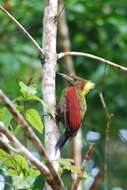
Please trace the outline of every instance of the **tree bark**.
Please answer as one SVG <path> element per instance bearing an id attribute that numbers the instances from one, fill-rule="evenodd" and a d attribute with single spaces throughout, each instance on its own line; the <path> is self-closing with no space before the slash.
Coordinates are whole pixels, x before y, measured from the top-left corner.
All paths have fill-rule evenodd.
<path id="1" fill-rule="evenodd" d="M 55 112 L 56 101 L 55 96 L 55 72 L 57 56 L 56 51 L 56 45 L 57 25 L 57 16 L 58 0 L 45 0 L 44 16 L 43 21 L 43 44 L 44 57 L 42 61 L 43 67 L 43 74 L 42 89 L 43 99 L 48 106 L 52 109 L 53 112 Z M 58 151 L 57 155 L 55 152 L 55 147 L 59 134 L 57 126 L 55 121 L 50 114 L 47 108 L 45 106 L 44 108 L 44 115 L 45 135 L 45 148 L 49 157 L 54 164 L 55 169 L 58 170 L 58 165 L 54 160 L 58 159 L 60 155 Z M 45 187 L 46 190 L 50 190 L 51 188 L 47 183 Z"/>

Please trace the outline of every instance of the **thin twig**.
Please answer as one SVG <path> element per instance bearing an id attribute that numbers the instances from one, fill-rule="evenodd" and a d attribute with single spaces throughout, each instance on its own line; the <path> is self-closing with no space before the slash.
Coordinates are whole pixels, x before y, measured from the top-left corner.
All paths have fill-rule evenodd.
<path id="1" fill-rule="evenodd" d="M 33 38 L 26 30 L 12 15 L 2 6 L 0 6 L 0 10 L 7 15 L 10 19 L 10 20 L 14 22 L 18 27 L 26 36 L 34 45 L 39 51 L 42 57 L 43 55 L 43 51 L 41 47 L 39 45 Z"/>
<path id="2" fill-rule="evenodd" d="M 82 178 L 83 177 L 83 173 L 89 160 L 90 160 L 95 149 L 93 145 L 90 145 L 88 150 L 86 154 L 85 153 L 85 157 L 83 161 L 81 171 L 77 176 L 77 177 L 74 181 L 72 185 L 71 190 L 77 190 L 77 189 Z"/>
<path id="3" fill-rule="evenodd" d="M 9 145 L 6 144 L 7 147 L 8 145 L 8 149 L 12 152 L 20 153 L 27 159 L 36 166 L 36 167 L 41 173 L 47 177 L 47 178 L 52 179 L 52 175 L 51 177 L 49 170 L 45 165 L 32 155 L 32 153 L 28 151 L 29 150 L 17 140 L 15 136 L 13 136 L 9 130 L 8 131 L 7 127 L 4 126 L 3 122 L 0 122 L 0 132 L 4 134 L 8 139 L 10 142 L 14 144 L 14 145 L 17 149 L 14 148 Z M 5 144 L 2 140 L 1 138 L 0 141 L 4 146 Z"/>
<path id="4" fill-rule="evenodd" d="M 112 120 L 113 114 L 109 112 L 108 107 L 105 101 L 103 93 L 103 88 L 104 82 L 106 75 L 106 65 L 104 71 L 104 72 L 100 88 L 99 96 L 101 101 L 101 103 L 104 109 L 106 116 L 107 120 L 106 124 L 105 137 L 104 153 L 104 177 L 105 185 L 104 189 L 107 190 L 108 190 L 108 159 L 109 155 L 108 151 L 109 147 L 109 132 Z"/>
<path id="5" fill-rule="evenodd" d="M 104 90 L 103 89 L 104 83 L 106 79 L 106 75 L 108 67 L 108 65 L 106 63 L 104 66 L 104 72 L 102 78 L 100 82 L 100 91 Z"/>
<path id="6" fill-rule="evenodd" d="M 101 92 L 100 91 L 99 95 L 101 102 L 106 114 L 107 120 L 105 134 L 105 139 L 104 154 L 104 174 L 105 188 L 103 189 L 108 190 L 108 165 L 109 151 L 108 153 L 109 145 L 109 132 L 113 116 L 113 114 L 109 112 L 107 105 L 104 99 L 103 93 Z"/>
<path id="7" fill-rule="evenodd" d="M 108 166 L 109 154 L 109 150 L 108 152 L 109 148 L 109 132 L 112 120 L 113 114 L 109 114 L 111 115 L 107 118 L 107 123 L 105 133 L 106 138 L 105 139 L 105 147 L 104 148 L 105 154 L 104 158 L 105 156 L 104 161 L 104 174 L 105 188 L 103 189 L 108 190 L 108 183 L 109 185 L 108 178 Z"/>
<path id="8" fill-rule="evenodd" d="M 63 15 L 61 14 L 64 14 L 65 4 L 63 4 L 63 6 L 57 16 L 57 18 L 59 18 Z"/>
<path id="9" fill-rule="evenodd" d="M 107 105 L 104 99 L 104 96 L 102 91 L 99 92 L 99 98 L 100 96 L 101 103 L 105 111 L 107 118 L 110 118 L 110 113 L 108 109 Z"/>
<path id="10" fill-rule="evenodd" d="M 106 78 L 107 69 L 107 65 L 105 63 L 104 72 L 100 83 L 99 92 L 99 96 L 103 107 L 105 111 L 107 117 L 111 116 L 110 115 L 108 108 L 104 99 L 103 90 L 104 83 Z"/>
<path id="11" fill-rule="evenodd" d="M 32 129 L 28 124 L 21 114 L 14 106 L 11 101 L 2 91 L 1 89 L 0 92 L 0 99 L 5 105 L 12 114 L 17 122 L 24 130 L 26 134 L 31 140 L 32 142 L 35 146 L 37 150 L 40 154 L 45 162 L 46 165 L 50 171 L 52 175 L 56 185 L 57 188 L 57 185 L 60 190 L 63 186 L 62 182 L 60 178 L 57 174 L 55 170 L 46 153 L 43 146 L 42 146 L 41 142 L 37 136 L 35 134 Z"/>
<path id="12" fill-rule="evenodd" d="M 58 59 L 62 58 L 62 57 L 70 55 L 71 56 L 80 56 L 89 57 L 89 58 L 97 60 L 105 63 L 116 68 L 127 72 L 127 67 L 122 66 L 114 63 L 110 61 L 105 59 L 91 54 L 78 52 L 63 52 L 65 53 L 61 52 L 63 53 L 59 53 L 57 56 Z"/>

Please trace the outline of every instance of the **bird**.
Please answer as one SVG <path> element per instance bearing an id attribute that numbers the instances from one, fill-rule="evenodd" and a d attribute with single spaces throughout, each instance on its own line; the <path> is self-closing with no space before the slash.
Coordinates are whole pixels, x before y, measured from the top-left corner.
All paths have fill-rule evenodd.
<path id="1" fill-rule="evenodd" d="M 62 148 L 68 139 L 75 136 L 77 133 L 82 124 L 86 110 L 87 110 L 87 106 L 85 98 L 85 96 L 91 89 L 95 87 L 95 83 L 92 82 L 92 81 L 84 79 L 75 75 L 69 76 L 63 73 L 56 73 L 58 74 L 64 79 L 66 80 L 69 85 L 69 86 L 64 89 L 60 98 L 60 99 L 57 110 L 57 120 L 58 124 L 61 120 L 64 125 L 65 129 L 65 133 L 61 134 L 55 146 L 55 150 L 62 149 Z"/>

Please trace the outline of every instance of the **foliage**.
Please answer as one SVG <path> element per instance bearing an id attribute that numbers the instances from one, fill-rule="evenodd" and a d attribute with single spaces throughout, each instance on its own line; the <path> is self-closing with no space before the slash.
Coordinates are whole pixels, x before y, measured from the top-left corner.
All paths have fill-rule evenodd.
<path id="1" fill-rule="evenodd" d="M 33 109 L 29 109 L 28 111 L 27 109 L 26 116 L 26 120 L 28 120 L 31 125 L 38 131 L 41 133 L 42 133 L 43 128 L 43 124 L 41 120 L 40 116 L 37 111 Z"/>
<path id="2" fill-rule="evenodd" d="M 127 51 L 127 37 L 126 33 L 127 29 L 126 19 L 127 9 L 127 5 L 125 0 L 121 0 L 117 1 L 113 0 L 65 0 L 65 6 L 71 41 L 72 43 L 72 50 L 90 53 L 106 58 L 121 65 L 126 66 L 127 58 L 126 49 Z M 0 87 L 12 99 L 18 110 L 22 112 L 24 116 L 32 109 L 32 116 L 34 111 L 36 116 L 37 117 L 42 118 L 39 113 L 41 113 L 41 108 L 40 103 L 46 106 L 40 97 L 41 88 L 40 77 L 40 69 L 41 67 L 38 53 L 31 43 L 4 14 L 0 12 L 1 27 L 0 28 Z M 107 67 L 103 88 L 105 100 L 109 109 L 114 115 L 110 131 L 109 167 L 110 179 L 109 189 L 117 186 L 126 189 L 127 184 L 126 177 L 127 170 L 126 161 L 127 152 L 126 149 L 126 142 L 124 144 L 119 137 L 119 130 L 126 129 L 127 116 L 127 92 L 126 88 L 127 74 L 114 68 Z M 100 138 L 96 146 L 97 151 L 94 159 L 95 161 L 92 167 L 103 167 L 104 163 L 104 146 L 106 122 L 105 112 L 102 107 L 98 94 L 100 84 L 103 77 L 105 67 L 103 63 L 97 63 L 97 61 L 81 57 L 75 57 L 74 59 L 76 71 L 78 75 L 96 82 L 97 88 L 94 90 L 87 96 L 88 108 L 83 126 L 83 139 L 85 139 L 88 131 L 96 131 L 100 133 Z M 15 0 L 10 0 L 7 5 L 5 0 L 1 2 L 23 25 L 39 44 L 41 44 L 42 26 L 42 14 L 43 6 L 42 1 L 31 0 L 19 2 Z M 24 142 L 22 134 L 19 133 L 20 127 L 16 125 L 10 113 L 6 108 L 1 106 L 0 113 L 0 119 Z M 28 121 L 40 137 L 40 132 L 43 132 L 43 121 L 39 119 L 39 130 L 30 115 Z M 56 78 L 57 94 L 57 99 L 58 99 L 63 88 L 60 79 Z M 68 147 L 63 153 L 67 158 L 70 153 L 70 149 Z M 104 188 L 103 178 L 100 182 L 99 190 L 105 189 Z M 62 69 L 59 61 L 58 69 L 62 71 Z M 84 144 L 83 151 L 84 152 L 86 141 L 83 140 Z M 29 183 L 29 178 L 25 181 Z M 68 179 L 67 174 L 64 178 Z M 57 51 L 60 51 L 59 46 Z M 54 113 L 51 114 L 55 117 Z M 66 166 L 65 164 L 62 168 Z"/>
<path id="3" fill-rule="evenodd" d="M 8 108 L 4 107 L 0 109 L 0 121 L 3 121 L 6 126 L 9 126 L 12 119 L 13 118 L 11 114 L 7 109 Z"/>
<path id="4" fill-rule="evenodd" d="M 14 188 L 19 189 L 25 189 L 30 188 L 33 184 L 35 180 L 39 174 L 39 171 L 34 168 L 31 167 L 33 166 L 28 165 L 27 161 L 24 158 L 24 157 L 18 154 L 15 154 L 11 155 L 7 153 L 0 149 L 0 159 L 2 163 L 2 167 L 1 170 L 5 165 L 8 169 L 6 171 L 8 175 L 12 176 L 12 180 Z"/>
<path id="5" fill-rule="evenodd" d="M 4 171 L 5 167 L 6 169 L 6 174 L 12 177 L 12 185 L 13 185 L 15 189 L 26 189 L 31 188 L 40 172 L 27 162 L 24 157 L 18 154 L 9 154 L 0 149 L 0 165 L 1 165 L 0 169 Z M 34 129 L 36 129 L 39 133 L 43 134 L 43 124 L 42 120 L 38 111 L 32 108 L 28 109 L 27 109 L 26 105 L 25 105 L 27 101 L 34 100 L 38 101 L 45 105 L 46 105 L 39 97 L 35 95 L 37 91 L 36 92 L 37 89 L 35 87 L 26 85 L 22 82 L 19 82 L 20 90 L 21 94 L 23 95 L 16 98 L 15 97 L 14 103 L 15 107 L 21 112 L 26 115 L 25 116 L 25 117 Z M 0 121 L 3 121 L 5 125 L 9 128 L 11 128 L 12 133 L 17 136 L 17 134 L 19 135 L 19 131 L 21 130 L 20 126 L 15 126 L 12 115 L 10 113 L 5 106 L 0 109 Z M 25 102 L 24 106 L 19 105 L 24 102 L 25 100 Z M 15 103 L 20 101 L 20 104 Z M 25 137 L 23 133 L 23 135 L 24 137 L 21 138 L 26 138 Z M 24 140 L 22 139 L 22 144 Z M 22 132 L 20 135 L 22 136 Z"/>
<path id="6" fill-rule="evenodd" d="M 72 159 L 65 159 L 61 158 L 56 161 L 60 164 L 59 171 L 60 176 L 63 172 L 65 170 L 71 171 L 72 173 L 76 173 L 77 174 L 81 172 L 81 169 L 78 167 L 74 165 L 74 160 Z"/>

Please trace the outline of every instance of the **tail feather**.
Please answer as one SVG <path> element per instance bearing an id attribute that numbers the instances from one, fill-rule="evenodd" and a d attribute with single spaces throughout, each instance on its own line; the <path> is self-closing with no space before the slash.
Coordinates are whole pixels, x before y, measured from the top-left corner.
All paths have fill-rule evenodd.
<path id="1" fill-rule="evenodd" d="M 65 133 L 61 135 L 56 144 L 55 147 L 56 153 L 57 151 L 57 150 L 62 148 L 68 139 L 70 136 L 71 138 L 71 134 L 67 131 L 65 131 Z"/>

